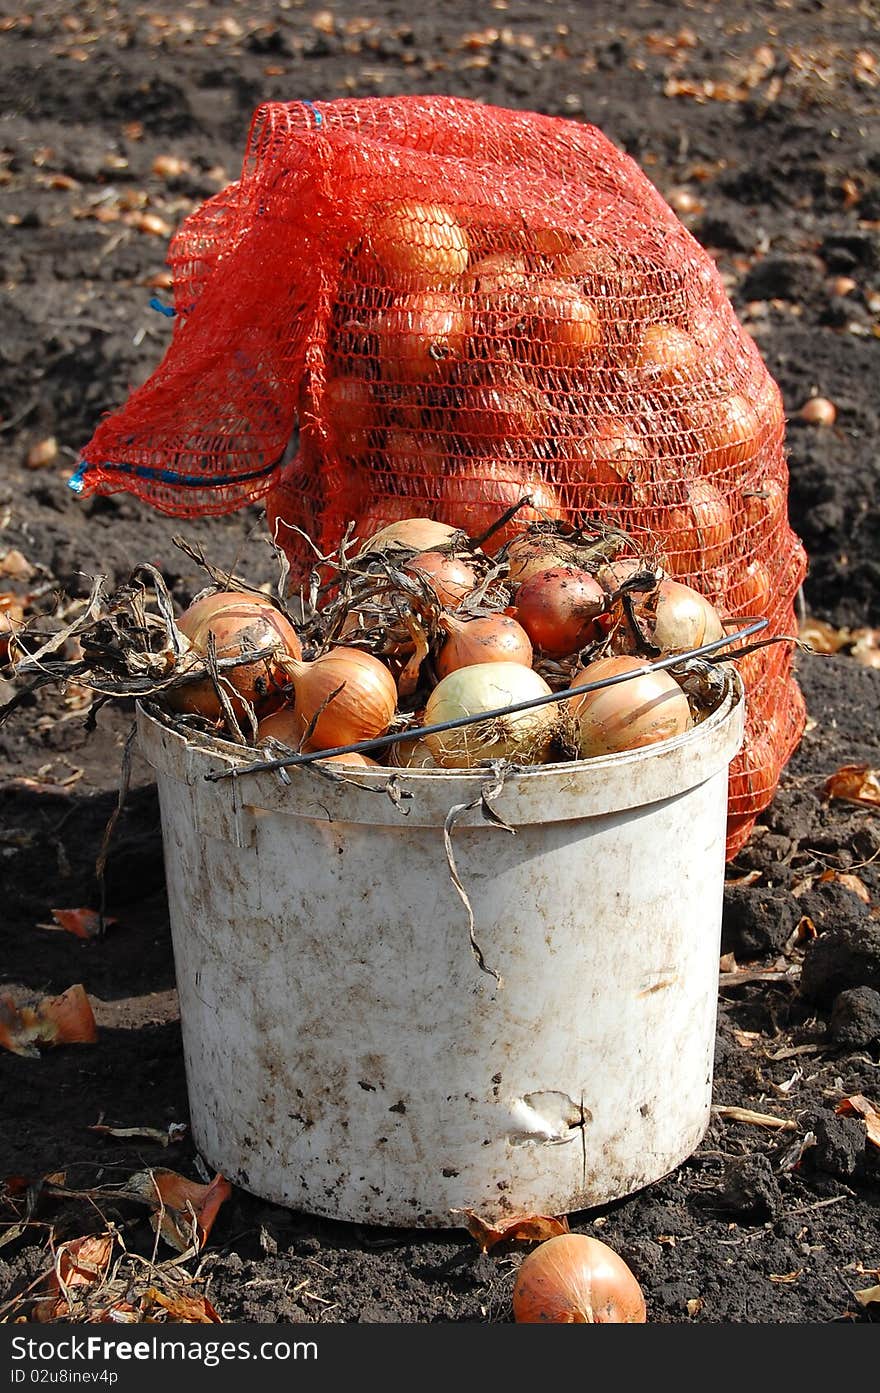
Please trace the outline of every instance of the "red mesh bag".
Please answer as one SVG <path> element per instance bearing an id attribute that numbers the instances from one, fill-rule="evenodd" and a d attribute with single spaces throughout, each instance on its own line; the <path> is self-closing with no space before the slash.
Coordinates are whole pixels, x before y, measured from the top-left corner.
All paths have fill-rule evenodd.
<path id="1" fill-rule="evenodd" d="M 634 162 L 589 125 L 434 96 L 264 105 L 255 114 L 241 178 L 185 220 L 171 247 L 177 318 L 164 362 L 121 410 L 103 421 L 85 450 L 77 483 L 86 493 L 128 489 L 175 516 L 225 512 L 265 495 L 269 525 L 300 571 L 310 559 L 297 528 L 328 552 L 354 518 L 361 536 L 403 516 L 430 515 L 478 534 L 526 491 L 533 503 L 518 516 L 613 521 L 657 554 L 671 574 L 696 586 L 730 618 L 767 615 L 769 635 L 794 632 L 793 599 L 805 572 L 804 551 L 788 525 L 783 410 L 779 391 L 734 313 L 715 267 Z M 731 772 L 728 855 L 741 847 L 804 728 L 804 705 L 792 676 L 790 647 L 779 643 L 741 660 L 748 700 L 746 745 Z M 291 432 L 299 425 L 298 454 L 285 463 Z"/>

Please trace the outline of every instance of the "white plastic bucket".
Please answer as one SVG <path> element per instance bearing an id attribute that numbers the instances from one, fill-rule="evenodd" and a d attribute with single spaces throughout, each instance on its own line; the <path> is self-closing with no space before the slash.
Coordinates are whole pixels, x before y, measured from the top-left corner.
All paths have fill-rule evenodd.
<path id="1" fill-rule="evenodd" d="M 512 1212 L 567 1213 L 622 1196 L 670 1172 L 697 1147 L 710 1112 L 724 864 L 728 766 L 741 743 L 744 702 L 739 678 L 728 668 L 730 688 L 720 708 L 686 735 L 647 749 L 595 760 L 541 767 L 509 776 L 492 807 L 516 832 L 490 825 L 477 807 L 461 814 L 452 837 L 457 870 L 473 908 L 475 940 L 500 981 L 481 968 L 470 947 L 467 914 L 450 876 L 442 830 L 450 807 L 478 800 L 487 771 L 399 771 L 399 804 L 382 792 L 389 770 L 353 770 L 337 783 L 306 767 L 289 770 L 290 786 L 269 772 L 206 783 L 203 774 L 244 760 L 229 743 L 188 741 L 140 709 L 140 745 L 157 775 L 193 1137 L 207 1162 L 241 1187 L 268 1200 L 335 1219 L 409 1226 L 456 1226 L 465 1207 L 492 1221 Z"/>

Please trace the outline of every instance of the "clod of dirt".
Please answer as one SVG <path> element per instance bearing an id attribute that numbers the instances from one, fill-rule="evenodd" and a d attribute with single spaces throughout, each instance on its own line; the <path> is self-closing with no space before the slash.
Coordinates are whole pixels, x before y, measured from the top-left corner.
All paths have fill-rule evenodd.
<path id="1" fill-rule="evenodd" d="M 761 1221 L 775 1218 L 782 1206 L 782 1194 L 770 1162 L 765 1155 L 758 1153 L 737 1158 L 728 1164 L 721 1180 L 720 1203 L 727 1210 L 742 1217 Z"/>
<path id="2" fill-rule="evenodd" d="M 858 921 L 868 917 L 869 909 L 865 902 L 839 879 L 818 884 L 798 897 L 800 913 L 810 918 L 821 935 L 824 930 L 840 929 L 847 931 L 857 925 Z"/>
<path id="3" fill-rule="evenodd" d="M 722 952 L 733 952 L 738 962 L 780 951 L 791 934 L 800 915 L 800 906 L 788 891 L 739 886 L 725 886 L 722 928 Z"/>
<path id="4" fill-rule="evenodd" d="M 846 1050 L 866 1049 L 880 1042 L 880 992 L 865 986 L 845 990 L 836 997 L 832 1009 L 829 1025 L 830 1034 L 835 1045 Z"/>
<path id="5" fill-rule="evenodd" d="M 803 1170 L 810 1172 L 818 1171 L 842 1179 L 850 1178 L 863 1168 L 865 1156 L 866 1130 L 864 1122 L 858 1117 L 840 1116 L 830 1111 L 817 1111 L 801 1118 L 801 1124 L 815 1135 L 815 1144 L 805 1151 L 802 1163 Z"/>
<path id="6" fill-rule="evenodd" d="M 816 261 L 805 257 L 789 255 L 775 255 L 766 257 L 755 265 L 746 277 L 740 289 L 740 293 L 746 301 L 782 299 L 801 303 L 814 297 L 821 292 L 823 273 Z"/>
<path id="7" fill-rule="evenodd" d="M 880 992 L 880 922 L 870 921 L 849 928 L 832 930 L 821 934 L 807 944 L 801 975 L 800 992 L 805 999 L 820 1005 L 830 1006 L 837 995 L 851 988 L 865 986 Z M 857 904 L 856 896 L 849 896 Z"/>

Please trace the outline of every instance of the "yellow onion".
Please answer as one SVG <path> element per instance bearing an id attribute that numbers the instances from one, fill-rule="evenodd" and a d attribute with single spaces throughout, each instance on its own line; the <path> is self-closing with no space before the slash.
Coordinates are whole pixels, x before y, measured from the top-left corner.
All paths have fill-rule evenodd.
<path id="1" fill-rule="evenodd" d="M 690 575 L 708 571 L 723 563 L 732 535 L 732 520 L 730 507 L 717 487 L 703 479 L 697 479 L 685 485 L 685 502 L 671 508 L 658 522 L 657 529 L 664 541 L 664 557 L 668 570 L 677 576 Z"/>
<path id="2" fill-rule="evenodd" d="M 553 704 L 441 732 L 425 735 L 424 739 L 438 765 L 443 768 L 471 767 L 485 760 L 506 759 L 518 764 L 539 764 L 547 761 L 559 726 L 558 712 Z M 459 669 L 440 681 L 430 694 L 425 711 L 425 725 L 429 726 L 506 707 L 552 694 L 550 687 L 534 670 L 519 663 L 498 662 L 473 665 Z"/>
<path id="3" fill-rule="evenodd" d="M 513 585 L 521 585 L 540 572 L 563 566 L 576 566 L 580 564 L 580 554 L 576 547 L 551 533 L 519 534 L 509 543 L 507 553 L 509 582 Z"/>
<path id="4" fill-rule="evenodd" d="M 469 619 L 459 619 L 446 614 L 440 618 L 439 625 L 447 636 L 436 660 L 436 669 L 439 677 L 443 678 L 463 667 L 487 663 L 512 662 L 531 667 L 533 656 L 532 644 L 524 628 L 512 617 L 502 612 Z"/>
<path id="5" fill-rule="evenodd" d="M 306 740 L 311 751 L 356 743 L 383 735 L 390 725 L 396 711 L 397 689 L 391 673 L 376 657 L 362 650 L 341 646 L 331 650 L 311 662 L 287 660 L 285 668 L 293 687 L 297 745 Z"/>
<path id="6" fill-rule="evenodd" d="M 248 651 L 272 648 L 276 651 L 270 659 L 221 670 L 221 677 L 237 716 L 244 711 L 239 696 L 253 705 L 269 694 L 274 683 L 279 680 L 279 662 L 283 658 L 300 659 L 302 648 L 295 629 L 269 598 L 255 593 L 215 592 L 197 601 L 187 609 L 177 622 L 179 630 L 189 641 L 192 651 L 199 656 L 207 655 L 210 634 L 214 636 L 217 660 L 245 656 Z M 222 708 L 212 681 L 207 678 L 167 692 L 167 699 L 174 710 L 200 714 L 210 719 L 220 718 Z"/>
<path id="7" fill-rule="evenodd" d="M 640 1285 L 631 1270 L 619 1255 L 601 1241 L 586 1235 L 567 1233 L 544 1241 L 526 1257 L 518 1270 L 513 1293 L 513 1310 L 516 1323 L 645 1323 L 646 1305 Z"/>
<path id="8" fill-rule="evenodd" d="M 669 739 L 688 730 L 693 724 L 687 698 L 673 678 L 665 671 L 654 671 L 583 695 L 566 703 L 573 725 L 573 733 L 579 756 L 587 758 L 636 749 Z M 577 671 L 570 685 L 570 689 L 644 667 L 643 661 L 627 656 L 615 656 L 598 660 Z"/>
<path id="9" fill-rule="evenodd" d="M 451 525 L 422 517 L 404 516 L 371 534 L 367 533 L 358 555 L 363 556 L 369 553 L 381 553 L 397 547 L 410 549 L 417 554 L 448 544 L 461 530 Z M 391 499 L 388 503 L 406 506 L 407 499 Z M 358 535 L 362 536 L 363 518 L 358 528 Z"/>
<path id="10" fill-rule="evenodd" d="M 660 582 L 656 590 L 635 602 L 635 614 L 643 621 L 654 644 L 665 653 L 689 650 L 723 637 L 724 631 L 719 615 L 710 602 L 696 590 L 679 582 L 667 579 Z"/>
<path id="11" fill-rule="evenodd" d="M 388 763 L 391 767 L 407 769 L 434 769 L 438 767 L 425 738 L 418 738 L 394 743 L 390 748 Z"/>
<path id="12" fill-rule="evenodd" d="M 388 205 L 376 214 L 367 229 L 367 243 L 372 253 L 388 273 L 406 283 L 417 285 L 431 285 L 454 279 L 464 272 L 468 264 L 469 250 L 467 234 L 451 210 L 443 206 L 414 203 L 396 202 Z"/>

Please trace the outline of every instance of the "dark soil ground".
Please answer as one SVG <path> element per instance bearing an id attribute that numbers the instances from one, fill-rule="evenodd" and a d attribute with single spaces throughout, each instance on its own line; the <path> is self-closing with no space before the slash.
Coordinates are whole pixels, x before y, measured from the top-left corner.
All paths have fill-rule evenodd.
<path id="1" fill-rule="evenodd" d="M 168 233 L 185 213 L 236 175 L 251 112 L 260 100 L 437 91 L 592 121 L 636 157 L 726 273 L 731 295 L 782 388 L 790 419 L 791 517 L 809 552 L 808 611 L 836 625 L 877 626 L 880 583 L 877 452 L 880 285 L 880 144 L 876 8 L 799 0 L 768 4 L 468 1 L 421 10 L 396 0 L 338 3 L 149 3 L 137 6 L 35 0 L 25 9 L 2 5 L 0 171 L 3 337 L 0 341 L 0 558 L 18 548 L 35 570 L 30 578 L 2 582 L 48 612 L 58 591 L 82 597 L 96 572 L 121 581 L 135 561 L 152 561 L 184 604 L 203 581 L 171 540 L 178 530 L 260 582 L 271 574 L 257 507 L 226 518 L 176 524 L 123 495 L 80 503 L 64 482 L 97 420 L 157 365 L 169 330 L 147 301 L 159 292 Z M 877 1318 L 853 1293 L 880 1283 L 880 1151 L 859 1120 L 834 1112 L 841 1098 L 860 1093 L 880 1103 L 880 824 L 877 807 L 824 799 L 822 783 L 842 764 L 880 765 L 880 672 L 845 655 L 798 660 L 811 726 L 750 842 L 728 871 L 723 948 L 755 972 L 804 966 L 761 981 L 721 976 L 714 1101 L 794 1120 L 796 1131 L 776 1132 L 715 1115 L 705 1142 L 674 1175 L 600 1211 L 569 1216 L 573 1227 L 609 1241 L 639 1276 L 652 1322 L 864 1322 Z M 130 711 L 104 709 L 91 736 L 75 694 L 42 693 L 0 729 L 0 842 L 3 975 L 17 999 L 85 983 L 100 1027 L 97 1045 L 46 1050 L 38 1060 L 0 1052 L 0 1179 L 64 1172 L 69 1190 L 116 1183 L 150 1165 L 198 1176 L 193 1146 L 98 1136 L 91 1123 L 164 1128 L 188 1118 L 154 787 L 142 761 L 111 844 L 106 907 L 120 922 L 99 942 L 45 929 L 51 907 L 98 904 L 94 863 L 113 804 Z M 223 1319 L 253 1322 L 509 1321 L 512 1280 L 522 1249 L 483 1256 L 465 1232 L 396 1231 L 324 1221 L 269 1205 L 237 1190 L 221 1210 L 202 1258 L 199 1281 Z M 31 1226 L 0 1249 L 0 1319 L 28 1313 L 22 1292 L 50 1262 L 46 1244 L 101 1228 L 91 1204 L 57 1197 L 40 1199 Z M 107 1202 L 130 1247 L 149 1254 L 153 1234 L 130 1204 Z M 837 424 L 819 430 L 794 415 L 816 391 L 838 404 Z M 41 468 L 26 467 L 29 450 L 53 436 L 60 453 Z M 786 950 L 805 915 L 819 936 Z M 176 172 L 155 173 L 159 155 L 185 162 Z M 21 1213 L 14 1194 L 0 1213 L 4 1225 Z"/>

